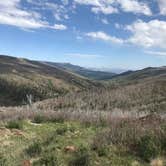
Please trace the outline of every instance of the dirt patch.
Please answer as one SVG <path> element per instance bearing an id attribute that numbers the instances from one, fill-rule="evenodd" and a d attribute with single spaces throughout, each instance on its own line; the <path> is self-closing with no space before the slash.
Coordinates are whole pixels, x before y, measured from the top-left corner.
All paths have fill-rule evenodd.
<path id="1" fill-rule="evenodd" d="M 13 135 L 20 136 L 21 136 L 25 137 L 24 133 L 20 130 L 16 129 L 12 129 L 11 131 Z"/>
<path id="2" fill-rule="evenodd" d="M 24 160 L 22 164 L 22 166 L 31 166 L 31 164 L 30 160 Z"/>
<path id="3" fill-rule="evenodd" d="M 14 142 L 12 141 L 4 141 L 0 144 L 3 146 L 10 146 L 14 144 Z"/>
<path id="4" fill-rule="evenodd" d="M 25 135 L 23 131 L 16 129 L 12 129 L 10 130 L 4 127 L 1 127 L 0 130 L 0 141 L 2 141 L 7 140 L 10 136 L 14 135 L 17 136 L 21 136 L 25 137 Z"/>

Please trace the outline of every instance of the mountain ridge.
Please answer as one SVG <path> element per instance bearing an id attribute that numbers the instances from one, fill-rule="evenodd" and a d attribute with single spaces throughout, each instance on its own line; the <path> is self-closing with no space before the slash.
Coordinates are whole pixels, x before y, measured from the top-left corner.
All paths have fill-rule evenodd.
<path id="1" fill-rule="evenodd" d="M 23 58 L 17 58 L 8 56 L 0 55 L 0 72 L 1 70 L 0 77 L 0 103 L 7 103 L 3 105 L 9 105 L 10 103 L 13 105 L 22 104 L 23 100 L 26 101 L 26 96 L 32 94 L 36 100 L 41 100 L 46 98 L 55 97 L 58 95 L 62 95 L 69 92 L 79 91 L 91 88 L 95 88 L 102 85 L 95 82 L 77 75 L 73 73 L 66 71 L 56 67 L 52 67 L 48 65 L 42 63 L 38 61 L 33 61 Z"/>

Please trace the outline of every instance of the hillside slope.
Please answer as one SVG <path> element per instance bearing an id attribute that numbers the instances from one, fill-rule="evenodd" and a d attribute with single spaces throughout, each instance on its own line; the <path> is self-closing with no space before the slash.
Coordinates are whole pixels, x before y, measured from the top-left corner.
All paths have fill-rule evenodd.
<path id="1" fill-rule="evenodd" d="M 119 110 L 122 112 L 129 111 L 137 113 L 144 112 L 156 112 L 165 113 L 166 111 L 166 67 L 162 67 L 158 68 L 148 68 L 138 71 L 132 72 L 128 72 L 123 75 L 119 75 L 119 76 L 107 82 L 106 81 L 107 88 L 98 88 L 98 90 L 92 90 L 78 93 L 74 94 L 70 94 L 56 99 L 46 100 L 41 103 L 36 103 L 38 108 L 45 110 L 47 109 L 52 110 L 61 109 L 74 110 L 105 111 L 115 111 Z"/>
<path id="2" fill-rule="evenodd" d="M 89 80 L 76 75 L 70 72 L 54 67 L 36 61 L 32 61 L 25 59 L 17 58 L 6 56 L 1 55 L 0 58 L 0 105 L 15 105 L 24 103 L 27 99 L 27 95 L 32 95 L 35 101 L 57 96 L 60 95 L 68 93 L 66 92 L 85 90 L 83 89 L 93 88 L 99 85 L 99 84 Z"/>

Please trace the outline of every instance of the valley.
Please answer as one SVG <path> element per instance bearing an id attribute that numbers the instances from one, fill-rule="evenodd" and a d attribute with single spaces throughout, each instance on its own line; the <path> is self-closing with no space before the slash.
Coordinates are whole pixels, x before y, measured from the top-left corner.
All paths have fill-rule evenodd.
<path id="1" fill-rule="evenodd" d="M 105 79 L 105 73 L 99 73 L 99 75 L 92 79 L 92 75 L 89 77 L 80 74 L 76 71 L 63 67 L 64 64 L 59 65 L 47 64 L 44 62 L 34 61 L 6 56 L 0 56 L 0 133 L 0 165 L 5 166 L 32 166 L 30 165 L 39 166 L 98 166 L 157 166 L 164 166 L 166 163 L 165 153 L 166 153 L 166 67 L 152 68 L 148 68 L 137 71 L 133 71 L 112 75 L 109 79 Z M 95 71 L 95 75 L 99 72 Z"/>

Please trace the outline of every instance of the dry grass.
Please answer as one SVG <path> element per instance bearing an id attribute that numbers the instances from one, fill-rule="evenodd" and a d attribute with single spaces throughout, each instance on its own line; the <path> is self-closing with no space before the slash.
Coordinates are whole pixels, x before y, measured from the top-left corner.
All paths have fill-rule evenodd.
<path id="1" fill-rule="evenodd" d="M 150 164 L 150 166 L 164 166 L 164 163 L 162 159 L 158 158 L 157 159 L 153 159 Z"/>
<path id="2" fill-rule="evenodd" d="M 124 87 L 120 87 L 117 89 L 100 89 L 93 91 L 88 91 L 77 93 L 68 94 L 64 96 L 49 100 L 46 100 L 35 104 L 36 107 L 42 110 L 64 110 L 69 111 L 67 110 L 86 111 L 108 111 L 113 112 L 116 114 L 121 114 L 122 112 L 123 116 L 125 111 L 126 115 L 128 111 L 129 112 L 130 116 L 132 111 L 134 116 L 136 113 L 141 114 L 152 112 L 165 113 L 166 109 L 166 93 L 164 93 L 166 90 L 165 82 L 157 83 L 155 82 L 150 84 L 146 83 L 133 85 L 129 85 Z"/>
<path id="3" fill-rule="evenodd" d="M 83 121 L 89 123 L 103 123 L 117 122 L 122 120 L 130 119 L 134 120 L 147 115 L 152 114 L 156 114 L 161 115 L 162 118 L 165 118 L 166 108 L 166 89 L 165 82 L 161 82 L 148 84 L 146 83 L 119 87 L 118 89 L 109 89 L 101 88 L 97 90 L 85 91 L 84 92 L 72 93 L 62 96 L 40 102 L 34 103 L 33 105 L 20 107 L 0 107 L 0 120 L 21 119 L 32 119 L 35 115 L 41 114 L 49 119 L 53 117 L 58 119 L 59 118 L 66 120 L 76 120 Z"/>

